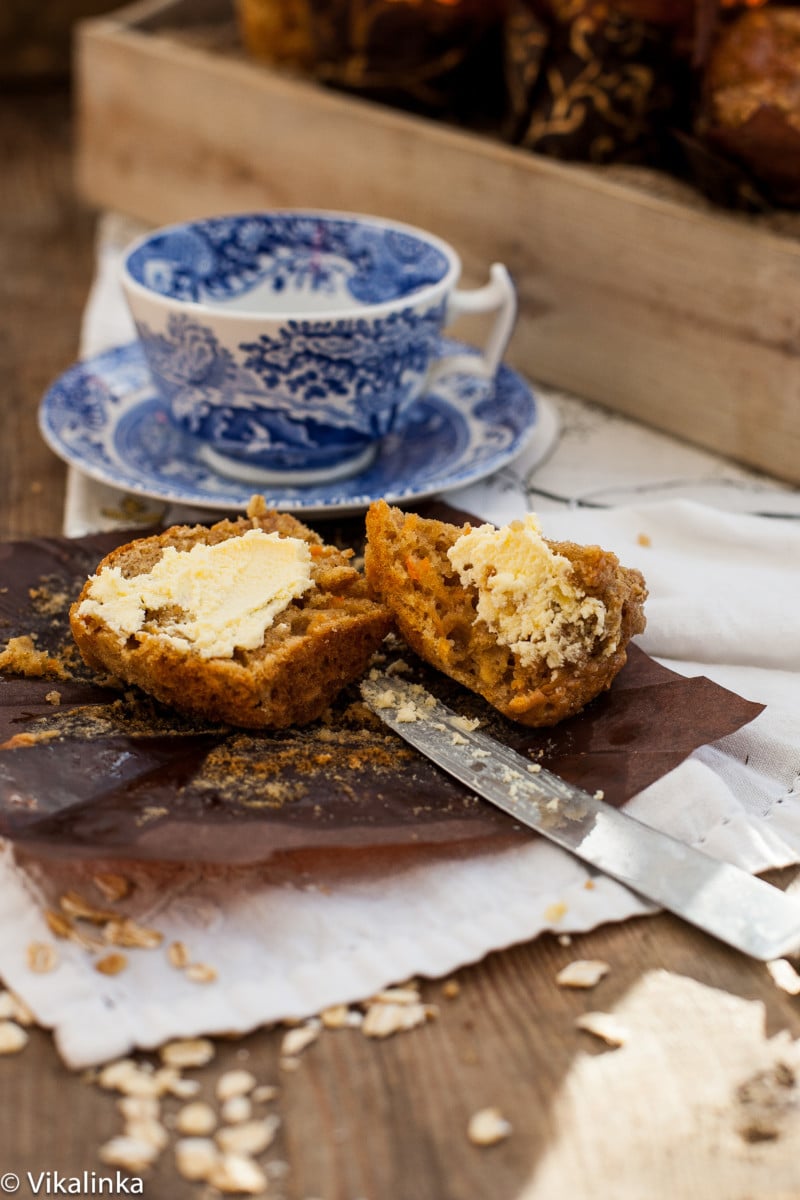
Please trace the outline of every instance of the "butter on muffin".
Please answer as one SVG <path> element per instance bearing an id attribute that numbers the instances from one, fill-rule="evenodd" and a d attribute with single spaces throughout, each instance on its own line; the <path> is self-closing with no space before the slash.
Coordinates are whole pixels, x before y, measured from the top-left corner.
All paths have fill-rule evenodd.
<path id="1" fill-rule="evenodd" d="M 461 527 L 401 512 L 382 501 L 372 505 L 367 516 L 366 576 L 369 584 L 392 612 L 400 633 L 419 656 L 480 695 L 507 716 L 527 726 L 549 726 L 577 712 L 609 686 L 626 661 L 627 642 L 646 627 L 643 608 L 647 593 L 641 573 L 621 566 L 615 555 L 598 547 L 545 540 L 534 514 L 500 529 L 490 525 Z"/>
<path id="2" fill-rule="evenodd" d="M 181 711 L 200 718 L 246 727 L 281 727 L 306 724 L 319 716 L 344 686 L 361 675 L 393 622 L 387 609 L 370 598 L 364 578 L 350 563 L 352 553 L 324 544 L 321 538 L 293 517 L 267 509 L 262 497 L 253 497 L 246 517 L 206 526 L 175 526 L 159 535 L 132 541 L 106 556 L 70 610 L 71 630 L 86 663 L 142 690 Z"/>

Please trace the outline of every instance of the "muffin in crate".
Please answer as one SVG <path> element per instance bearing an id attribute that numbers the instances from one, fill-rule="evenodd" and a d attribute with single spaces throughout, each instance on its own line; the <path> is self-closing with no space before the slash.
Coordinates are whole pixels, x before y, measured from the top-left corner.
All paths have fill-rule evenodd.
<path id="1" fill-rule="evenodd" d="M 502 112 L 504 94 L 503 73 L 503 27 L 510 0 L 237 0 L 237 12 L 243 43 L 253 55 L 272 64 L 298 68 L 323 83 L 406 108 L 430 114 L 485 120 L 495 118 Z"/>

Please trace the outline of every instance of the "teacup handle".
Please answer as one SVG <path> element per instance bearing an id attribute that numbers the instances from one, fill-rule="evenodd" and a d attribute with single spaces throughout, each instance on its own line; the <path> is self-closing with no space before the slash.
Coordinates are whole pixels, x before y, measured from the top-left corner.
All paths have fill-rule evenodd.
<path id="1" fill-rule="evenodd" d="M 461 314 L 490 312 L 496 309 L 497 315 L 482 355 L 464 354 L 445 356 L 434 361 L 429 369 L 428 384 L 434 383 L 446 374 L 461 371 L 483 378 L 493 378 L 507 348 L 515 322 L 517 310 L 517 300 L 515 288 L 507 268 L 502 263 L 494 263 L 490 270 L 490 280 L 485 286 L 472 290 L 454 290 L 448 302 L 445 324 L 449 325 Z"/>

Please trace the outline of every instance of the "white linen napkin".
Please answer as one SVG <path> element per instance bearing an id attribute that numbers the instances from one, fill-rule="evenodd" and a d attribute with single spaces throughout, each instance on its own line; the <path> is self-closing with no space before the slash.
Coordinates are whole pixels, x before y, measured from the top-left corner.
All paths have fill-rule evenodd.
<path id="1" fill-rule="evenodd" d="M 650 911 L 637 897 L 549 844 L 534 840 L 513 850 L 468 856 L 441 850 L 420 852 L 418 862 L 390 872 L 368 864 L 343 875 L 332 867 L 295 875 L 270 868 L 220 871 L 184 867 L 158 873 L 133 867 L 135 889 L 119 909 L 163 933 L 164 947 L 131 951 L 129 968 L 117 976 L 99 975 L 88 950 L 58 941 L 58 966 L 46 975 L 30 971 L 25 952 L 31 941 L 53 942 L 42 912 L 70 887 L 89 895 L 96 865 L 18 863 L 9 845 L 0 852 L 0 975 L 54 1034 L 65 1063 L 75 1068 L 182 1035 L 249 1030 L 263 1023 L 308 1016 L 333 1003 L 356 1001 L 408 975 L 442 976 L 499 948 L 531 938 L 547 928 L 567 934 Z M 537 507 L 548 536 L 600 543 L 645 573 L 651 593 L 642 647 L 672 668 L 688 674 L 702 673 L 768 707 L 754 722 L 712 746 L 704 747 L 629 803 L 639 818 L 752 872 L 800 861 L 800 629 L 793 618 L 800 581 L 800 521 L 755 516 L 730 509 L 800 513 L 797 493 L 569 397 L 556 397 L 566 433 L 556 453 L 531 475 L 523 458 L 490 480 L 449 496 L 451 502 L 499 523 Z M 130 336 L 114 275 L 121 223 L 113 217 L 103 225 L 97 280 L 87 311 L 83 343 L 87 354 Z M 101 524 L 98 504 L 115 495 L 71 473 L 66 532 L 77 533 Z M 216 981 L 198 985 L 170 964 L 164 946 L 184 941 L 193 959 L 214 967 Z M 643 491 L 657 500 L 604 510 L 572 506 L 601 495 L 634 496 Z"/>

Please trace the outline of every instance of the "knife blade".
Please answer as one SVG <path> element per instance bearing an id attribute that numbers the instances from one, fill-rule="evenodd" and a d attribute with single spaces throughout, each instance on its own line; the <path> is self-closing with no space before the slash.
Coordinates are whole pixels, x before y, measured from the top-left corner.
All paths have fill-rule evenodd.
<path id="1" fill-rule="evenodd" d="M 446 772 L 526 826 L 638 893 L 729 945 L 757 959 L 767 961 L 800 951 L 800 901 L 744 870 L 718 860 L 646 824 L 532 762 L 471 724 L 418 684 L 374 670 L 361 686 L 364 701 L 389 727 Z"/>

